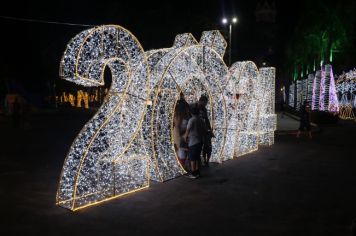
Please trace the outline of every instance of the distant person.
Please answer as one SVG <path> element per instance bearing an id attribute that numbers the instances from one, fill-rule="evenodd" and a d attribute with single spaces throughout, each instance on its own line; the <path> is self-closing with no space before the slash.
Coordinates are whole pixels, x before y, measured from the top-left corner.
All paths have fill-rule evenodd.
<path id="1" fill-rule="evenodd" d="M 181 122 L 184 115 L 184 114 L 189 113 L 190 115 L 189 105 L 186 101 L 182 92 L 180 92 L 180 97 L 176 104 L 174 113 L 173 132 L 174 144 L 175 150 L 177 153 L 179 146 L 181 134 L 180 129 Z"/>
<path id="2" fill-rule="evenodd" d="M 215 137 L 213 133 L 212 129 L 208 115 L 208 111 L 207 111 L 206 107 L 208 103 L 208 97 L 204 95 L 202 95 L 199 100 L 198 102 L 199 114 L 203 122 L 203 144 L 202 151 L 204 164 L 205 166 L 209 166 L 209 162 L 211 157 L 212 151 L 212 138 Z"/>
<path id="3" fill-rule="evenodd" d="M 180 98 L 177 103 L 174 115 L 174 121 L 173 125 L 174 129 L 173 128 L 174 145 L 176 153 L 177 153 L 178 159 L 180 163 L 184 169 L 188 170 L 187 166 L 189 166 L 189 163 L 186 167 L 186 162 L 188 158 L 188 144 L 185 140 L 184 135 L 187 129 L 188 122 L 191 116 L 190 113 L 189 107 L 187 102 L 185 101 L 183 93 L 180 93 Z"/>
<path id="4" fill-rule="evenodd" d="M 280 108 L 281 118 L 284 118 L 284 100 L 282 99 L 280 104 Z"/>
<path id="5" fill-rule="evenodd" d="M 191 117 L 190 111 L 185 109 L 181 115 L 181 116 L 179 124 L 177 124 L 179 129 L 179 141 L 178 152 L 178 156 L 180 163 L 185 170 L 186 170 L 190 169 L 185 164 L 188 158 L 189 147 L 188 144 L 184 138 L 184 134 L 185 134 L 187 129 L 189 120 Z"/>
<path id="6" fill-rule="evenodd" d="M 199 164 L 201 153 L 203 142 L 202 144 L 203 134 L 203 122 L 199 116 L 199 110 L 196 104 L 192 104 L 194 105 L 191 108 L 191 112 L 192 116 L 189 120 L 187 126 L 186 133 L 185 131 L 184 138 L 185 140 L 188 144 L 188 157 L 190 161 L 190 169 L 191 173 L 187 176 L 191 178 L 196 178 L 200 177 L 200 173 Z"/>
<path id="7" fill-rule="evenodd" d="M 311 127 L 310 122 L 310 114 L 311 108 L 310 110 L 310 105 L 305 101 L 301 107 L 300 114 L 300 124 L 297 135 L 297 138 L 299 138 L 302 131 L 303 133 L 304 129 L 306 129 L 308 133 L 310 139 L 312 139 Z"/>

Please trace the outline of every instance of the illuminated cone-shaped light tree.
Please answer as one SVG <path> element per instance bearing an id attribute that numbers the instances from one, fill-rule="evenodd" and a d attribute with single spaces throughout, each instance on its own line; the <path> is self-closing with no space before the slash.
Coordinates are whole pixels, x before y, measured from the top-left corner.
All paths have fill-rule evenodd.
<path id="1" fill-rule="evenodd" d="M 322 72 L 320 69 L 318 72 L 317 70 L 314 79 L 313 88 L 312 105 L 312 110 L 319 110 L 320 98 L 320 92 Z"/>
<path id="2" fill-rule="evenodd" d="M 356 107 L 356 69 L 350 71 L 339 76 L 339 77 L 336 83 L 336 88 L 338 96 L 339 106 L 339 117 L 342 119 L 355 120 L 356 122 L 356 116 L 355 118 L 354 110 Z"/>
<path id="3" fill-rule="evenodd" d="M 302 84 L 303 84 L 302 80 L 298 80 L 297 82 L 296 80 L 296 92 L 297 90 L 296 97 L 296 110 L 299 111 L 301 106 L 303 102 L 303 95 Z"/>
<path id="4" fill-rule="evenodd" d="M 313 88 L 314 76 L 313 74 L 309 74 L 307 80 L 307 93 L 306 100 L 311 106 L 312 104 Z"/>

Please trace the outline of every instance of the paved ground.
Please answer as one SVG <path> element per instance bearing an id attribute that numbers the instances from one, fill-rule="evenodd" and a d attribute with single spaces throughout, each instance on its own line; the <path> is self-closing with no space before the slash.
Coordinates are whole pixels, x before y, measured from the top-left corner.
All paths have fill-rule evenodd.
<path id="1" fill-rule="evenodd" d="M 277 115 L 277 134 L 287 133 L 289 134 L 296 133 L 298 129 L 300 124 L 299 119 L 300 121 L 300 118 L 290 113 L 284 112 L 283 114 L 279 113 Z M 313 123 L 311 123 L 312 132 L 315 133 L 317 133 L 321 131 L 321 129 L 317 124 Z"/>
<path id="2" fill-rule="evenodd" d="M 321 127 L 322 132 L 317 132 L 311 141 L 305 137 L 295 139 L 291 125 L 288 132 L 278 132 L 275 145 L 268 147 L 262 147 L 255 153 L 203 169 L 203 178 L 193 180 L 182 177 L 163 183 L 153 184 L 149 189 L 73 213 L 65 209 L 55 206 L 55 195 L 58 179 L 65 156 L 72 141 L 90 115 L 83 113 L 61 113 L 35 114 L 31 119 L 32 128 L 27 130 L 13 129 L 7 119 L 0 116 L 1 143 L 0 183 L 1 219 L 0 235 L 30 234 L 35 235 L 194 235 L 279 235 L 283 236 L 318 235 L 351 235 L 350 230 L 351 220 L 356 217 L 356 156 L 353 147 L 356 139 L 356 124 L 351 122 L 340 122 L 336 125 Z M 296 124 L 292 119 L 281 122 Z"/>

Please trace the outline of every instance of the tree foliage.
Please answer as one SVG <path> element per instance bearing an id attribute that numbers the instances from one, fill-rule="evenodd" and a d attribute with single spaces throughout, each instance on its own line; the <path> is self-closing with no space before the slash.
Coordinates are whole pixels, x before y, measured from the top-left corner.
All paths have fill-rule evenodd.
<path id="1" fill-rule="evenodd" d="M 354 12 L 355 8 L 355 4 L 352 0 L 340 1 L 323 1 L 319 0 L 311 1 L 306 0 L 299 20 L 296 26 L 293 36 L 288 44 L 286 52 L 287 60 L 286 65 L 286 69 L 291 73 L 313 67 L 315 61 L 317 68 L 320 62 L 328 63 L 336 57 L 340 62 L 344 56 L 349 57 L 350 52 L 354 55 L 355 51 L 345 50 L 350 48 L 354 41 L 355 27 L 355 16 Z"/>

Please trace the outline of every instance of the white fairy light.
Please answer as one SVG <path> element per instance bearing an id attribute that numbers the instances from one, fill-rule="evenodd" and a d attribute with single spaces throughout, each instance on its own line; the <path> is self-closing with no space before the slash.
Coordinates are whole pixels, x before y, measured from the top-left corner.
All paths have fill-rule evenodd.
<path id="1" fill-rule="evenodd" d="M 312 110 L 319 110 L 320 100 L 320 96 L 321 82 L 322 72 L 320 69 L 318 72 L 317 70 L 314 78 L 313 87 L 312 105 Z"/>
<path id="2" fill-rule="evenodd" d="M 253 62 L 248 61 L 246 62 L 236 62 L 231 66 L 230 70 L 231 76 L 237 79 L 233 80 L 235 84 L 235 93 L 238 97 L 236 104 L 235 122 L 229 126 L 231 129 L 235 129 L 234 135 L 235 137 L 234 156 L 240 156 L 256 150 L 258 149 L 258 108 L 259 104 L 258 97 L 258 85 L 257 87 L 259 71 Z"/>
<path id="3" fill-rule="evenodd" d="M 183 92 L 188 102 L 196 102 L 200 95 L 206 94 L 210 101 L 208 109 L 210 114 L 213 131 L 216 137 L 213 141 L 212 161 L 221 162 L 221 157 L 224 146 L 226 127 L 224 99 L 222 91 L 223 86 L 227 77 L 228 71 L 226 66 L 217 51 L 223 52 L 226 46 L 221 35 L 214 31 L 204 32 L 199 45 L 191 34 L 183 34 L 177 36 L 173 48 L 163 55 L 152 68 L 151 73 L 152 88 L 154 93 L 151 97 L 153 101 L 153 105 L 150 112 L 151 116 L 151 122 L 146 122 L 150 127 L 150 129 L 145 128 L 146 131 L 151 130 L 151 150 L 150 150 L 152 161 L 151 175 L 153 180 L 164 181 L 179 176 L 185 172 L 178 162 L 174 148 L 173 141 L 173 120 L 175 104 L 179 97 L 179 92 Z M 215 40 L 211 41 L 214 36 Z"/>
<path id="4" fill-rule="evenodd" d="M 275 119 L 274 108 L 274 89 L 275 68 L 262 68 L 260 73 L 253 62 L 236 62 L 229 71 L 222 58 L 227 45 L 219 31 L 204 31 L 199 43 L 190 33 L 177 35 L 172 47 L 144 52 L 136 38 L 130 32 L 119 26 L 109 25 L 98 27 L 81 32 L 70 41 L 61 61 L 60 74 L 63 79 L 85 86 L 100 86 L 104 84 L 104 71 L 107 66 L 112 73 L 112 84 L 107 96 L 99 110 L 83 128 L 73 143 L 66 158 L 60 179 L 56 202 L 61 206 L 75 210 L 149 187 L 149 178 L 158 181 L 164 181 L 181 175 L 185 172 L 177 159 L 173 143 L 173 119 L 175 107 L 180 92 L 184 93 L 188 102 L 196 102 L 201 95 L 206 95 L 210 101 L 207 108 L 215 137 L 212 141 L 212 155 L 210 161 L 219 163 L 258 149 L 258 144 L 269 145 L 274 142 Z"/>
<path id="5" fill-rule="evenodd" d="M 275 68 L 271 67 L 260 68 L 260 70 L 258 85 L 259 103 L 259 144 L 264 145 L 270 145 L 274 144 L 274 132 L 276 129 L 277 119 L 274 106 L 275 104 Z"/>
<path id="6" fill-rule="evenodd" d="M 303 79 L 302 81 L 301 79 L 302 87 L 302 103 L 305 101 L 307 101 L 308 85 L 308 81 L 307 79 Z"/>
<path id="7" fill-rule="evenodd" d="M 337 96 L 335 81 L 333 72 L 332 67 L 331 65 L 326 65 L 325 68 L 326 72 L 327 84 L 327 100 L 324 101 L 326 108 L 329 112 L 333 113 L 337 113 L 339 110 L 339 105 L 338 101 Z"/>
<path id="8" fill-rule="evenodd" d="M 120 26 L 108 25 L 86 30 L 74 37 L 68 45 L 61 61 L 60 74 L 63 79 L 86 86 L 98 86 L 104 84 L 104 69 L 108 66 L 112 75 L 112 84 L 106 99 L 96 114 L 83 128 L 73 143 L 65 160 L 57 193 L 57 204 L 64 207 L 74 210 L 131 192 L 149 186 L 148 159 L 145 152 L 141 132 L 142 120 L 145 114 L 148 89 L 148 69 L 143 49 L 134 36 L 128 31 Z"/>
<path id="9" fill-rule="evenodd" d="M 313 74 L 309 74 L 308 76 L 307 83 L 307 92 L 306 101 L 310 104 L 312 104 L 313 88 L 314 76 Z"/>
<path id="10" fill-rule="evenodd" d="M 342 119 L 348 120 L 352 120 L 356 121 L 356 117 L 354 113 L 354 109 L 356 106 L 356 69 L 355 69 L 343 74 L 337 79 L 336 84 L 336 91 L 338 95 L 339 107 L 339 117 Z"/>
<path id="11" fill-rule="evenodd" d="M 297 80 L 296 83 L 296 110 L 299 111 L 301 106 L 303 102 L 302 99 L 303 93 L 302 86 L 302 82 L 301 80 Z"/>
<path id="12" fill-rule="evenodd" d="M 289 87 L 289 98 L 288 103 L 290 107 L 294 108 L 295 106 L 295 83 L 292 83 Z"/>

